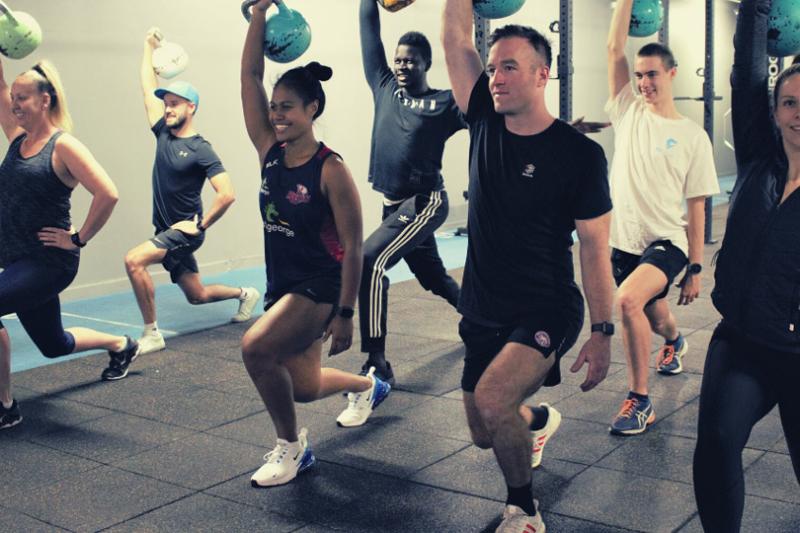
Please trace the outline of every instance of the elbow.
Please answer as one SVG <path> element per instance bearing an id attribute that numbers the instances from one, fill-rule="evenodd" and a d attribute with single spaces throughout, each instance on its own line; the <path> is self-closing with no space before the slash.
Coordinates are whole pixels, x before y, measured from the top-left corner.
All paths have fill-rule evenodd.
<path id="1" fill-rule="evenodd" d="M 619 43 L 614 40 L 609 40 L 607 44 L 607 55 L 609 60 L 616 60 L 624 56 L 625 51 L 625 47 Z"/>
<path id="2" fill-rule="evenodd" d="M 228 193 L 221 196 L 221 203 L 223 204 L 226 209 L 232 205 L 236 200 L 235 194 L 233 193 Z"/>

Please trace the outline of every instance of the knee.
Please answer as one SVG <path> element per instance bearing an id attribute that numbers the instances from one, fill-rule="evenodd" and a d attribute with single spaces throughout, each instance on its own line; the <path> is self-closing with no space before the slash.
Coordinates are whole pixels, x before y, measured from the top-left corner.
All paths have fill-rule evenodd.
<path id="1" fill-rule="evenodd" d="M 54 341 L 41 343 L 37 343 L 41 352 L 46 358 L 53 359 L 61 357 L 72 353 L 75 344 L 65 338 L 62 342 Z"/>
<path id="2" fill-rule="evenodd" d="M 475 392 L 475 403 L 481 418 L 489 434 L 486 438 L 489 438 L 496 433 L 497 429 L 507 422 L 510 416 L 513 416 L 514 410 L 503 402 L 500 394 L 493 391 L 482 390 L 479 386 Z M 485 440 L 482 436 L 478 436 L 482 443 L 485 444 Z M 475 434 L 472 439 L 475 440 Z"/>
<path id="3" fill-rule="evenodd" d="M 302 387 L 295 386 L 294 391 L 294 400 L 299 403 L 308 403 L 316 401 L 319 397 L 320 384 L 318 382 L 313 385 Z"/>
<path id="4" fill-rule="evenodd" d="M 138 271 L 143 269 L 144 265 L 140 259 L 136 254 L 132 252 L 128 252 L 125 257 L 125 263 L 126 271 L 130 274 Z"/>
<path id="5" fill-rule="evenodd" d="M 487 435 L 482 432 L 476 431 L 471 428 L 471 436 L 473 444 L 477 447 L 484 450 L 492 448 L 492 439 Z"/>
<path id="6" fill-rule="evenodd" d="M 242 359 L 245 366 L 248 371 L 252 371 L 258 366 L 263 364 L 269 360 L 269 351 L 263 342 L 258 342 L 258 337 L 248 331 L 244 336 L 241 343 Z"/>
<path id="7" fill-rule="evenodd" d="M 192 305 L 198 305 L 203 304 L 208 302 L 208 296 L 205 290 L 200 291 L 194 291 L 186 293 L 186 297 L 188 302 Z"/>
<path id="8" fill-rule="evenodd" d="M 626 291 L 622 291 L 617 298 L 617 306 L 621 315 L 626 318 L 630 318 L 638 315 L 643 312 L 643 305 L 636 296 Z"/>

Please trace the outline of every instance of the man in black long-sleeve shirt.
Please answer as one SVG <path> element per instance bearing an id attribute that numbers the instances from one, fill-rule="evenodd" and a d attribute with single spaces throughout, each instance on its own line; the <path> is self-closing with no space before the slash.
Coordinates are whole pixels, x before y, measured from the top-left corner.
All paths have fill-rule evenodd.
<path id="1" fill-rule="evenodd" d="M 393 372 L 385 357 L 385 345 L 389 280 L 384 273 L 403 258 L 424 288 L 442 297 L 455 307 L 458 301 L 459 289 L 457 283 L 447 274 L 437 250 L 434 232 L 447 218 L 448 202 L 441 173 L 441 161 L 446 140 L 465 125 L 450 90 L 430 89 L 426 76 L 431 64 L 431 49 L 427 38 L 419 32 L 408 32 L 400 38 L 394 56 L 394 70 L 389 68 L 381 40 L 378 8 L 375 0 L 361 0 L 360 25 L 364 71 L 374 97 L 375 106 L 370 158 L 369 179 L 374 189 L 384 195 L 383 222 L 364 243 L 364 264 L 359 299 L 359 309 L 362 351 L 370 354 L 363 371 L 374 365 L 380 378 L 394 384 Z"/>

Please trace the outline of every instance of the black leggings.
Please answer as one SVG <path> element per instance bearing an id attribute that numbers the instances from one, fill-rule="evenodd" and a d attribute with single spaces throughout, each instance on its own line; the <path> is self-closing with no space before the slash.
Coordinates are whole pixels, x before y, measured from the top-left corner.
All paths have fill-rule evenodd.
<path id="1" fill-rule="evenodd" d="M 777 405 L 796 476 L 800 482 L 800 387 L 797 380 L 800 375 L 800 355 L 776 351 L 741 338 L 722 324 L 716 330 L 709 346 L 702 383 L 699 410 L 697 446 L 694 457 L 694 489 L 701 521 L 705 531 L 711 533 L 739 533 L 744 505 L 744 485 L 742 453 L 754 425 Z"/>
<path id="2" fill-rule="evenodd" d="M 73 335 L 64 330 L 61 319 L 59 293 L 69 286 L 77 273 L 77 269 L 70 269 L 49 264 L 39 259 L 25 258 L 12 263 L 0 273 L 0 317 L 16 312 L 23 327 L 45 357 L 54 358 L 74 352 L 75 343 Z"/>

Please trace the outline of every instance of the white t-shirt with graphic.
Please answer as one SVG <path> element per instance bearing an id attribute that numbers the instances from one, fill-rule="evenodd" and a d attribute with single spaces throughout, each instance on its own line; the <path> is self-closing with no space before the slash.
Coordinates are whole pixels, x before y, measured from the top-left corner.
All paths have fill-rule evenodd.
<path id="1" fill-rule="evenodd" d="M 687 221 L 685 217 L 684 199 L 718 194 L 719 187 L 713 156 L 713 149 L 706 132 L 689 118 L 670 119 L 657 115 L 648 109 L 642 97 L 635 95 L 631 84 L 627 84 L 616 97 L 608 101 L 605 107 L 615 132 L 615 150 L 610 173 L 611 194 L 614 207 L 612 218 L 610 242 L 613 247 L 640 256 L 653 241 L 668 240 L 688 255 Z"/>

